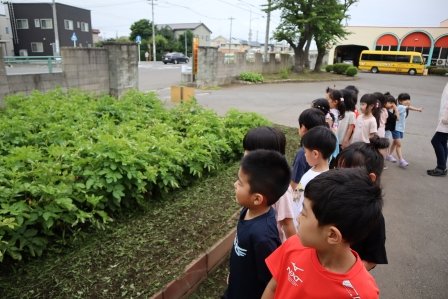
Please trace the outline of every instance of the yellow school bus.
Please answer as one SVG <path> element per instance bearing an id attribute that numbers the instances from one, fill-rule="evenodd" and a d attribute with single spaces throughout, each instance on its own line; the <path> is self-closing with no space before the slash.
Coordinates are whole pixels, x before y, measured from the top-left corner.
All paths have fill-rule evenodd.
<path id="1" fill-rule="evenodd" d="M 422 74 L 425 68 L 421 52 L 393 51 L 386 51 L 364 50 L 360 53 L 359 66 L 359 70 L 369 71 L 373 73 L 383 72 L 387 72 L 408 73 L 409 75 Z"/>

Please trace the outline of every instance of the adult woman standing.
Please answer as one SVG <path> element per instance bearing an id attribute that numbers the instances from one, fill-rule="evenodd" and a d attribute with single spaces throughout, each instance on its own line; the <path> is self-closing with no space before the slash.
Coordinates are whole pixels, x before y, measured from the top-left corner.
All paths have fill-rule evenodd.
<path id="1" fill-rule="evenodd" d="M 447 176 L 447 165 L 448 149 L 447 145 L 448 137 L 448 83 L 447 83 L 442 94 L 441 101 L 439 116 L 439 122 L 434 135 L 431 141 L 433 147 L 437 158 L 437 167 L 431 170 L 427 170 L 427 174 L 431 176 Z"/>

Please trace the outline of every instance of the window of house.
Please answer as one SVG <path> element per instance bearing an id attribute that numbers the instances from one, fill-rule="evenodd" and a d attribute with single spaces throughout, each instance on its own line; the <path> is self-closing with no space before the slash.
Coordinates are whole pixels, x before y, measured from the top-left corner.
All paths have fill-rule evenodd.
<path id="1" fill-rule="evenodd" d="M 64 28 L 67 30 L 72 30 L 74 29 L 73 25 L 73 21 L 71 20 L 64 20 Z"/>
<path id="2" fill-rule="evenodd" d="M 80 23 L 81 22 L 77 21 L 77 26 L 78 30 L 80 27 Z"/>
<path id="3" fill-rule="evenodd" d="M 81 22 L 81 31 L 85 32 L 89 32 L 89 24 L 85 22 Z"/>
<path id="4" fill-rule="evenodd" d="M 43 52 L 43 43 L 41 42 L 32 42 L 31 44 L 31 48 L 32 52 Z"/>
<path id="5" fill-rule="evenodd" d="M 8 34 L 9 34 L 9 27 L 5 27 L 5 33 Z"/>
<path id="6" fill-rule="evenodd" d="M 16 23 L 17 25 L 17 29 L 29 29 L 28 20 L 26 19 L 17 19 Z"/>
<path id="7" fill-rule="evenodd" d="M 52 19 L 41 19 L 41 28 L 44 29 L 53 29 L 53 24 Z"/>
<path id="8" fill-rule="evenodd" d="M 38 19 L 34 19 L 34 24 L 35 28 L 39 28 L 40 26 L 40 20 Z"/>

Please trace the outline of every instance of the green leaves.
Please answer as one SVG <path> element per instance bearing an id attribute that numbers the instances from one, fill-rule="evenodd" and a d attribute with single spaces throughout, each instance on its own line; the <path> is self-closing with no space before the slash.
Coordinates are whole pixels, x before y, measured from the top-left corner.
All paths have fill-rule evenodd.
<path id="1" fill-rule="evenodd" d="M 74 90 L 66 92 L 55 90 L 46 94 L 35 92 L 28 96 L 15 95 L 6 99 L 6 109 L 0 113 L 0 262 L 5 254 L 15 259 L 21 259 L 23 255 L 40 256 L 46 247 L 49 239 L 58 239 L 75 230 L 82 224 L 92 225 L 101 229 L 121 209 L 142 204 L 159 194 L 183 187 L 217 169 L 226 163 L 240 158 L 242 153 L 242 138 L 249 128 L 268 123 L 256 114 L 245 114 L 232 110 L 224 119 L 194 102 L 181 104 L 170 110 L 165 109 L 155 95 L 131 91 L 122 97 L 119 101 L 107 96 L 96 98 Z"/>

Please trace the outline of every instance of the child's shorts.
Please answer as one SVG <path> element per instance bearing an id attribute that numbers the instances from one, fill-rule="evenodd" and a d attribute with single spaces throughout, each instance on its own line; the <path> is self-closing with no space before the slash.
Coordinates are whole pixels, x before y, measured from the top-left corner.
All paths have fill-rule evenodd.
<path id="1" fill-rule="evenodd" d="M 385 133 L 385 138 L 392 139 L 392 131 L 388 130 L 386 130 Z"/>
<path id="2" fill-rule="evenodd" d="M 397 139 L 403 139 L 404 134 L 405 133 L 396 130 L 392 131 L 392 137 L 394 140 Z"/>

